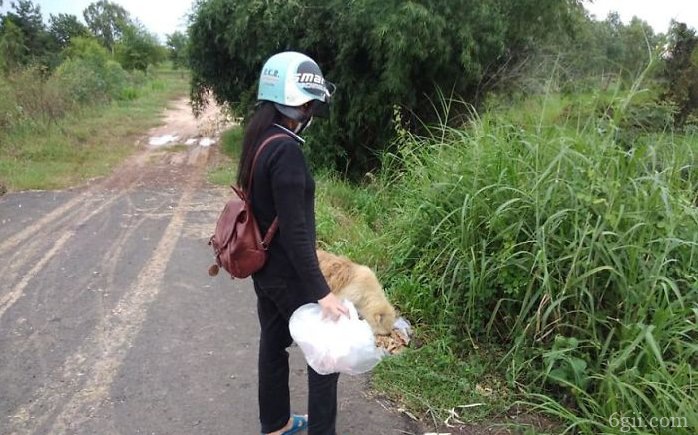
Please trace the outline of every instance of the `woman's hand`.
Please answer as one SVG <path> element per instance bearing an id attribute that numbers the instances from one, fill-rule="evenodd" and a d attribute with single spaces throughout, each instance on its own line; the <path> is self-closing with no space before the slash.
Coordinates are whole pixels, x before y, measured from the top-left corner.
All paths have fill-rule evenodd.
<path id="1" fill-rule="evenodd" d="M 339 320 L 340 316 L 343 314 L 350 318 L 348 309 L 344 306 L 334 294 L 330 292 L 324 297 L 317 302 L 322 306 L 323 315 L 323 319 L 328 317 L 335 321 Z"/>

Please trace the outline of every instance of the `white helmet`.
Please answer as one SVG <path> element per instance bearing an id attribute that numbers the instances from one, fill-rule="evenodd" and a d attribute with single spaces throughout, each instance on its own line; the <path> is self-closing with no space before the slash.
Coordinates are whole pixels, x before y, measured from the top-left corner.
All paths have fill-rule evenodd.
<path id="1" fill-rule="evenodd" d="M 299 122 L 305 122 L 308 116 L 297 108 L 313 100 L 310 116 L 327 116 L 330 99 L 335 89 L 335 85 L 325 80 L 319 67 L 313 59 L 301 53 L 290 51 L 275 54 L 265 62 L 260 77 L 258 91 L 258 101 L 272 101 L 279 112 L 292 119 Z"/>

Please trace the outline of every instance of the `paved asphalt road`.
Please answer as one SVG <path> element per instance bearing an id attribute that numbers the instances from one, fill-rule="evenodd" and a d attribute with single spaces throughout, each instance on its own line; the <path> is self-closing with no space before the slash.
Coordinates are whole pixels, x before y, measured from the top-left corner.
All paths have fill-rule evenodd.
<path id="1" fill-rule="evenodd" d="M 13 193 L 0 198 L 0 433 L 161 434 L 258 434 L 256 364 L 259 329 L 251 280 L 232 281 L 223 275 L 211 279 L 206 273 L 212 257 L 206 243 L 227 193 L 204 182 L 209 148 L 193 145 L 184 150 L 143 149 L 109 177 L 74 190 Z M 407 417 L 389 409 L 385 401 L 365 396 L 366 377 L 340 376 L 338 434 L 393 434 L 422 433 Z M 304 359 L 297 347 L 291 348 L 291 383 L 294 411 L 305 412 L 307 384 Z"/>

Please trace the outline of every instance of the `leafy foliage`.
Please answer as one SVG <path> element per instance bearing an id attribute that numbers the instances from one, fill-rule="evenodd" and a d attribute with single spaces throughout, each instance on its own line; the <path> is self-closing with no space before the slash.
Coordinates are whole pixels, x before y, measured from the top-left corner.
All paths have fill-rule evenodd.
<path id="1" fill-rule="evenodd" d="M 84 19 L 89 28 L 105 47 L 111 51 L 119 38 L 130 23 L 130 15 L 124 8 L 117 4 L 104 0 L 100 0 L 89 5 L 83 12 Z"/>
<path id="2" fill-rule="evenodd" d="M 629 87 L 657 55 L 663 44 L 663 36 L 655 33 L 648 23 L 635 17 L 628 24 L 624 24 L 617 13 L 612 12 L 602 21 L 594 20 L 585 9 L 576 9 L 570 16 L 572 32 L 549 35 L 531 52 L 498 73 L 497 86 L 499 91 L 514 95 L 527 94 L 538 94 L 552 89 L 567 92 L 584 92 L 601 87 L 608 87 L 617 80 Z"/>
<path id="3" fill-rule="evenodd" d="M 40 53 L 46 50 L 47 36 L 43 22 L 40 7 L 27 0 L 21 0 L 12 3 L 13 11 L 7 13 L 5 19 L 15 24 L 22 32 L 24 36 L 26 45 L 29 51 L 33 53 Z"/>
<path id="4" fill-rule="evenodd" d="M 685 23 L 673 22 L 669 32 L 669 55 L 666 63 L 664 76 L 668 85 L 666 97 L 678 105 L 679 111 L 676 122 L 680 125 L 686 122 L 692 114 L 698 117 L 698 35 L 695 30 L 690 28 Z"/>
<path id="5" fill-rule="evenodd" d="M 79 21 L 75 15 L 60 13 L 57 15 L 50 15 L 50 29 L 49 31 L 52 36 L 58 43 L 61 48 L 63 48 L 69 45 L 72 38 L 79 37 L 87 37 L 91 35 L 89 29 Z"/>
<path id="6" fill-rule="evenodd" d="M 10 20 L 6 20 L 3 26 L 3 30 L 0 36 L 0 66 L 5 73 L 16 69 L 25 62 L 29 50 L 25 44 L 25 39 L 21 29 Z"/>
<path id="7" fill-rule="evenodd" d="M 154 35 L 150 33 L 139 23 L 131 19 L 129 14 L 123 7 L 105 0 L 100 0 L 89 5 L 84 11 L 84 16 L 89 28 L 84 25 L 73 15 L 65 14 L 51 15 L 49 29 L 43 23 L 40 8 L 29 0 L 20 0 L 12 3 L 13 10 L 4 16 L 0 30 L 0 49 L 4 55 L 0 60 L 0 66 L 5 72 L 33 63 L 41 64 L 49 71 L 57 67 L 63 59 L 59 55 L 63 49 L 74 50 L 87 49 L 84 42 L 91 38 L 96 38 L 125 69 L 146 71 L 149 65 L 153 65 L 165 59 L 166 53 Z M 70 45 L 74 39 L 81 39 L 75 44 Z M 94 52 L 94 43 L 88 48 Z"/>
<path id="8" fill-rule="evenodd" d="M 129 84 L 129 79 L 126 73 L 119 64 L 113 60 L 107 50 L 94 38 L 75 37 L 63 53 L 67 60 L 62 63 L 53 74 L 52 79 L 60 81 L 68 94 L 71 101 L 75 103 L 94 103 L 120 97 L 124 88 Z"/>
<path id="9" fill-rule="evenodd" d="M 466 98 L 474 98 L 479 85 L 501 61 L 504 54 L 521 50 L 541 34 L 563 30 L 558 27 L 559 19 L 579 4 L 575 1 L 544 0 L 535 2 L 535 8 L 527 8 L 513 0 L 478 2 L 469 0 L 437 1 L 358 0 L 351 2 L 337 0 L 323 1 L 247 1 L 208 0 L 197 4 L 189 30 L 193 97 L 200 102 L 207 89 L 212 89 L 219 101 L 235 104 L 239 112 L 244 113 L 254 100 L 258 75 L 263 62 L 274 53 L 291 49 L 307 53 L 319 63 L 328 79 L 338 84 L 329 124 L 313 127 L 309 144 L 314 162 L 343 169 L 347 166 L 354 170 L 367 169 L 376 164 L 375 152 L 388 146 L 395 133 L 391 125 L 393 108 L 396 104 L 409 116 L 410 128 L 418 128 L 417 117 L 428 122 L 436 118 L 429 101 L 435 99 L 441 89 Z"/>
<path id="10" fill-rule="evenodd" d="M 95 38 L 87 37 L 76 37 L 71 41 L 70 45 L 63 50 L 63 56 L 70 59 L 81 59 L 89 62 L 98 67 L 104 66 L 111 57 L 109 53 Z"/>
<path id="11" fill-rule="evenodd" d="M 159 44 L 155 35 L 148 32 L 143 26 L 137 25 L 129 25 L 124 28 L 122 36 L 120 40 L 115 47 L 115 57 L 124 68 L 130 70 L 136 69 L 145 72 L 149 65 L 158 63 L 164 60 L 166 55 Z"/>
<path id="12" fill-rule="evenodd" d="M 170 59 L 175 68 L 186 68 L 188 65 L 188 54 L 187 52 L 188 38 L 187 34 L 177 31 L 167 36 L 166 45 L 168 49 Z"/>
<path id="13" fill-rule="evenodd" d="M 25 54 L 22 58 L 22 64 L 26 64 L 31 61 L 44 64 L 51 67 L 56 65 L 59 61 L 57 56 L 56 43 L 46 29 L 42 19 L 41 11 L 39 6 L 34 4 L 29 0 L 21 0 L 11 3 L 13 9 L 5 15 L 3 22 L 3 28 L 12 23 L 22 33 L 22 44 L 26 47 Z M 11 37 L 16 38 L 15 33 Z"/>

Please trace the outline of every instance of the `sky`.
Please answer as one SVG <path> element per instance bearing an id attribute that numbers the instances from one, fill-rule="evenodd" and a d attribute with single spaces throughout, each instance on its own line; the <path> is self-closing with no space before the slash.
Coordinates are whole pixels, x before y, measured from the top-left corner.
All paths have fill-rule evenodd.
<path id="1" fill-rule="evenodd" d="M 164 43 L 166 34 L 170 34 L 177 30 L 186 30 L 186 15 L 190 12 L 195 0 L 109 0 L 113 3 L 117 3 L 123 7 L 134 17 L 141 21 L 150 32 L 156 33 Z M 96 0 L 33 0 L 33 3 L 39 5 L 45 21 L 47 21 L 50 14 L 66 13 L 75 15 L 84 22 L 82 11 Z M 13 0 L 4 0 L 1 10 L 6 11 Z"/>
<path id="2" fill-rule="evenodd" d="M 585 0 L 584 4 L 587 9 L 599 19 L 604 19 L 610 11 L 618 11 L 623 22 L 627 23 L 631 20 L 633 16 L 637 16 L 650 24 L 656 32 L 660 32 L 665 33 L 668 29 L 670 22 L 672 18 L 685 23 L 698 30 L 698 0 L 594 0 L 593 2 Z"/>
<path id="3" fill-rule="evenodd" d="M 628 23 L 635 15 L 646 21 L 658 32 L 666 32 L 672 18 L 685 22 L 694 28 L 698 29 L 698 0 L 592 0 L 584 0 L 586 8 L 599 19 L 604 19 L 611 10 L 618 11 L 623 21 Z M 111 0 L 121 5 L 133 16 L 137 18 L 152 32 L 156 33 L 164 43 L 165 35 L 186 28 L 186 15 L 191 10 L 194 0 Z M 40 5 L 43 16 L 47 21 L 50 14 L 57 14 L 61 12 L 76 15 L 82 20 L 82 11 L 95 0 L 34 0 L 34 3 Z M 12 0 L 3 0 L 4 5 L 0 10 L 4 11 L 8 9 Z"/>

